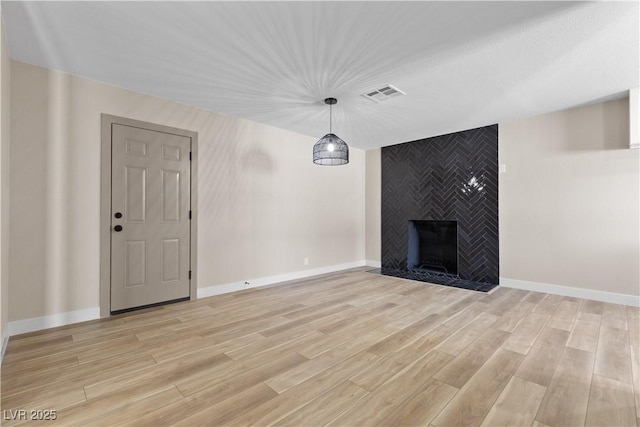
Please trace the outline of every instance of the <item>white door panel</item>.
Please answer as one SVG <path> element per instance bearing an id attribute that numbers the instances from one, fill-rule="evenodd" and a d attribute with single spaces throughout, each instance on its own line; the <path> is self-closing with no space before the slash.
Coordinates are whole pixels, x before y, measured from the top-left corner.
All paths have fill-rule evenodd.
<path id="1" fill-rule="evenodd" d="M 112 196 L 111 271 L 111 311 L 115 311 L 188 297 L 190 289 L 189 276 L 190 254 L 190 162 L 191 138 L 118 124 L 112 124 Z M 123 214 L 121 218 L 116 217 L 117 213 Z M 122 227 L 121 231 L 117 231 L 116 226 Z"/>

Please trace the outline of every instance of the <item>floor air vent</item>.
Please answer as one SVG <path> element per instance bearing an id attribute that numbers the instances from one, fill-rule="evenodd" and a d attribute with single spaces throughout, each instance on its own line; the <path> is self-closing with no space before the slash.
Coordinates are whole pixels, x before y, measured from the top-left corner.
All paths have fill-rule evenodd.
<path id="1" fill-rule="evenodd" d="M 399 96 L 406 94 L 395 87 L 391 85 L 384 86 L 385 87 L 367 92 L 361 95 L 367 98 L 374 102 L 379 103 L 384 102 L 390 99 Z"/>

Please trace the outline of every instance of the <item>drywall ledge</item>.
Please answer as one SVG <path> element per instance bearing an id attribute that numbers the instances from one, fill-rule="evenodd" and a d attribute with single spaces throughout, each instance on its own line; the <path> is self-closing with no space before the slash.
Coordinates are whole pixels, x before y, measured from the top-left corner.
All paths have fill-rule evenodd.
<path id="1" fill-rule="evenodd" d="M 500 286 L 505 287 L 552 294 L 556 295 L 573 297 L 604 302 L 631 306 L 636 307 L 640 307 L 640 296 L 636 296 L 595 290 L 534 282 L 504 278 L 500 277 Z"/>
<path id="2" fill-rule="evenodd" d="M 253 279 L 247 279 L 248 285 L 243 281 L 202 288 L 198 288 L 198 299 L 237 291 L 266 286 L 283 282 L 305 278 L 359 267 L 368 266 L 365 260 L 348 263 L 335 265 L 300 271 L 296 272 Z"/>
<path id="3" fill-rule="evenodd" d="M 1 339 L 0 361 L 0 365 L 1 367 L 2 363 L 6 349 L 8 344 L 9 339 L 8 328 L 9 330 L 8 326 L 3 333 Z"/>
<path id="4" fill-rule="evenodd" d="M 630 127 L 629 132 L 630 139 L 629 143 L 629 147 L 633 149 L 640 149 L 640 88 L 634 88 L 629 90 L 629 123 Z"/>

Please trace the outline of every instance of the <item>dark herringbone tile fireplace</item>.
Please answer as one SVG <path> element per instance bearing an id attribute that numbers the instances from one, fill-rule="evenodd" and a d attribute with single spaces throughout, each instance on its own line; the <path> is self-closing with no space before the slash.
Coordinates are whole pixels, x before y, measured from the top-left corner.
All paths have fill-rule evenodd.
<path id="1" fill-rule="evenodd" d="M 408 221 L 415 220 L 457 221 L 458 235 L 458 275 L 460 280 L 499 284 L 498 198 L 498 124 L 470 130 L 382 148 L 382 269 L 409 272 L 407 265 L 408 237 Z"/>

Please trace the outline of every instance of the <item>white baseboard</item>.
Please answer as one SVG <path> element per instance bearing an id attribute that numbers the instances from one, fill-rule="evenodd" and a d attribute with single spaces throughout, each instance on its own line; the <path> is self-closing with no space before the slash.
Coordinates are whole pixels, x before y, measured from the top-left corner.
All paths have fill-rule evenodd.
<path id="1" fill-rule="evenodd" d="M 196 297 L 200 298 L 232 292 L 294 280 L 369 265 L 369 261 L 357 261 L 347 263 L 283 274 L 247 280 L 248 284 L 244 281 L 203 288 L 199 288 Z M 86 321 L 100 319 L 100 307 L 91 308 L 10 322 L 5 329 L 5 334 L 2 338 L 2 355 L 10 336 Z"/>
<path id="2" fill-rule="evenodd" d="M 511 288 L 540 292 L 563 296 L 567 296 L 579 298 L 599 301 L 636 307 L 640 307 L 640 296 L 636 296 L 588 289 L 541 283 L 505 278 L 500 277 L 500 286 Z"/>
<path id="3" fill-rule="evenodd" d="M 8 327 L 8 335 L 10 336 L 61 326 L 100 318 L 100 307 L 84 309 L 45 316 L 9 322 Z"/>
<path id="4" fill-rule="evenodd" d="M 254 288 L 294 280 L 325 274 L 348 269 L 360 267 L 368 265 L 364 260 L 354 262 L 329 266 L 290 273 L 246 280 L 248 284 L 243 281 L 235 282 L 214 286 L 199 288 L 197 294 L 197 298 L 201 298 Z"/>
<path id="5" fill-rule="evenodd" d="M 381 268 L 381 261 L 365 260 L 365 265 L 370 267 L 377 268 Z"/>

